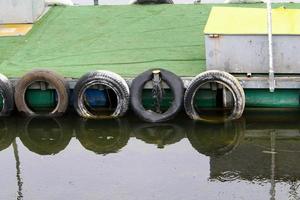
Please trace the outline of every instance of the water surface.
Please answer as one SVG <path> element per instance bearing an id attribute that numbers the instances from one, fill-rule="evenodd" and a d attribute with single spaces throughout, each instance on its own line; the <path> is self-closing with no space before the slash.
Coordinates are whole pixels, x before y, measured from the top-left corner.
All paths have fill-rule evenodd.
<path id="1" fill-rule="evenodd" d="M 27 119 L 19 117 L 0 119 L 0 160 L 1 164 L 0 171 L 0 199 L 8 200 L 12 199 L 45 200 L 67 199 L 78 200 L 86 199 L 143 200 L 170 199 L 179 200 L 186 199 L 190 200 L 197 199 L 299 199 L 300 162 L 300 151 L 299 114 L 283 112 L 268 114 L 247 112 L 243 119 L 233 122 L 222 124 L 210 124 L 193 122 L 183 115 L 168 123 L 154 124 L 141 122 L 133 116 L 118 120 L 106 120 L 98 121 L 84 120 L 72 115 L 56 119 L 39 118 Z"/>

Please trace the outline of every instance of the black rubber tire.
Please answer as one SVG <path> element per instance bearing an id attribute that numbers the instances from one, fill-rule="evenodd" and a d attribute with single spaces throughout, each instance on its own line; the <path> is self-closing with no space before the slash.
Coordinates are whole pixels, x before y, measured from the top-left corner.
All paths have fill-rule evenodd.
<path id="1" fill-rule="evenodd" d="M 41 116 L 45 116 L 54 117 L 63 115 L 66 111 L 68 107 L 69 99 L 69 88 L 68 84 L 63 77 L 56 73 L 52 71 L 46 70 L 33 70 L 22 77 L 18 82 L 15 88 L 15 100 L 16 106 L 19 112 L 23 113 L 28 116 L 32 117 Z M 27 104 L 25 99 L 25 95 L 26 91 L 31 84 L 38 81 L 46 82 L 54 87 L 57 93 L 58 102 L 55 108 L 51 112 L 43 114 L 36 113 L 29 108 Z"/>
<path id="2" fill-rule="evenodd" d="M 232 75 L 226 72 L 222 71 L 215 70 L 211 70 L 199 74 L 191 81 L 186 90 L 184 97 L 184 104 L 185 110 L 187 114 L 191 119 L 196 120 L 215 122 L 215 121 L 201 117 L 197 112 L 194 106 L 194 96 L 200 87 L 205 84 L 211 82 L 216 82 L 221 84 L 225 86 L 231 93 L 233 97 L 233 109 L 231 115 L 227 117 L 224 121 L 228 121 L 237 119 L 241 117 L 243 113 L 245 106 L 245 94 L 243 89 L 238 80 Z"/>
<path id="3" fill-rule="evenodd" d="M 181 110 L 183 101 L 184 87 L 183 83 L 180 77 L 169 71 L 162 69 L 156 69 L 160 70 L 161 78 L 170 88 L 172 90 L 174 97 L 171 107 L 165 112 L 160 114 L 144 108 L 142 102 L 142 94 L 144 86 L 148 81 L 152 80 L 152 73 L 154 69 L 151 69 L 141 74 L 134 79 L 131 84 L 131 105 L 134 112 L 143 120 L 149 122 L 163 122 L 171 119 L 175 117 L 177 113 Z"/>
<path id="4" fill-rule="evenodd" d="M 14 95 L 13 88 L 11 83 L 8 79 L 8 78 L 1 74 L 0 75 L 0 92 L 2 96 L 3 100 L 3 106 L 0 112 L 0 117 L 9 116 L 14 109 Z"/>
<path id="5" fill-rule="evenodd" d="M 132 3 L 135 4 L 139 4 L 143 5 L 150 4 L 174 4 L 172 0 L 136 0 Z"/>
<path id="6" fill-rule="evenodd" d="M 130 93 L 129 88 L 125 80 L 119 75 L 115 73 L 108 71 L 102 70 L 90 72 L 82 76 L 78 81 L 75 86 L 74 91 L 74 99 L 73 104 L 75 109 L 80 116 L 86 118 L 94 119 L 115 118 L 123 116 L 127 112 L 129 105 L 129 101 Z M 86 89 L 93 85 L 98 85 L 98 84 L 107 86 L 112 89 L 117 96 L 118 100 L 116 110 L 110 115 L 97 115 L 92 113 L 88 110 L 84 104 L 83 97 Z"/>

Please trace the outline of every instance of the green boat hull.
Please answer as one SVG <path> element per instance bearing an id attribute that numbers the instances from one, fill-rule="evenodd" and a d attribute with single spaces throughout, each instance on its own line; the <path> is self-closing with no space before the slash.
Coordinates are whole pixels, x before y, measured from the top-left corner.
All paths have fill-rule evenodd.
<path id="1" fill-rule="evenodd" d="M 267 90 L 255 89 L 251 89 L 245 90 L 246 102 L 246 107 L 258 107 L 281 108 L 296 108 L 300 107 L 299 98 L 300 94 L 300 90 L 276 90 L 272 93 Z M 43 90 L 45 91 L 30 89 L 26 94 L 26 99 L 30 107 L 37 108 L 50 108 L 55 106 L 56 102 L 56 96 L 54 90 Z M 196 105 L 205 108 L 214 108 L 221 104 L 217 96 L 218 96 L 217 91 L 207 90 L 202 90 L 196 97 Z M 149 109 L 153 109 L 155 105 L 151 90 L 144 90 L 143 95 L 143 103 L 145 108 Z M 168 108 L 172 102 L 173 97 L 170 90 L 165 90 L 164 97 L 160 103 L 161 108 L 164 109 Z"/>

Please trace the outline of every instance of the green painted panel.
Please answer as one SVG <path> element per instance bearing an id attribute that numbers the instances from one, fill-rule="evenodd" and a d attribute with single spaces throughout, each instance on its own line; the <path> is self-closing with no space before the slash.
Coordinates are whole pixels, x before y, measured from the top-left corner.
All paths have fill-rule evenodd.
<path id="1" fill-rule="evenodd" d="M 294 90 L 276 89 L 273 93 L 268 90 L 256 89 L 250 89 L 245 91 L 246 97 L 246 107 L 299 107 L 299 100 L 300 90 Z"/>
<path id="2" fill-rule="evenodd" d="M 209 90 L 200 90 L 196 93 L 195 98 L 195 103 L 197 107 L 202 107 L 206 108 L 215 107 L 217 106 L 217 100 L 216 95 L 217 97 L 217 91 Z"/>
<path id="3" fill-rule="evenodd" d="M 32 89 L 34 90 L 28 90 L 25 95 L 25 98 L 28 103 L 28 105 L 29 107 L 40 108 L 54 107 L 56 104 L 55 96 L 56 94 L 55 90 L 36 90 Z"/>
<path id="4" fill-rule="evenodd" d="M 272 93 L 267 90 L 252 89 L 245 91 L 246 99 L 246 107 L 300 107 L 299 102 L 300 90 L 282 90 L 277 89 Z M 50 107 L 54 107 L 56 103 L 55 90 L 47 90 L 43 91 L 39 90 L 29 90 L 26 94 L 26 99 L 29 103 L 29 107 L 41 108 Z M 208 108 L 209 107 L 217 107 L 217 92 L 210 90 L 202 90 L 197 93 L 196 97 L 196 106 Z M 152 97 L 152 90 L 145 90 L 143 93 L 143 103 L 146 109 L 153 108 L 154 104 L 154 100 Z M 168 108 L 173 99 L 173 95 L 170 90 L 165 90 L 164 98 L 161 103 L 161 108 L 163 109 Z M 0 95 L 0 108 L 2 105 L 2 98 Z"/>

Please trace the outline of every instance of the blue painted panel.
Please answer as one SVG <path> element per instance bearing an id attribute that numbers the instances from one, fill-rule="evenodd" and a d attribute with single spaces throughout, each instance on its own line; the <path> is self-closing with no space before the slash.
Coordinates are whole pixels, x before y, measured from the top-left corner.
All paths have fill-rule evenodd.
<path id="1" fill-rule="evenodd" d="M 108 105 L 108 98 L 107 94 L 105 90 L 91 89 L 87 89 L 85 93 L 86 99 L 91 107 L 100 107 Z"/>

